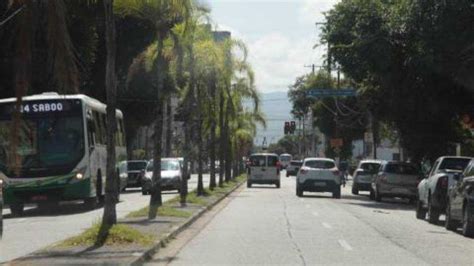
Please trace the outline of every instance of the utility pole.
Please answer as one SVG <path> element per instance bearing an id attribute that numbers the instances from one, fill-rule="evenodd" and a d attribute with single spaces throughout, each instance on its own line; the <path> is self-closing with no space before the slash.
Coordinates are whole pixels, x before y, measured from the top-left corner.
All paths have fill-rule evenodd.
<path id="1" fill-rule="evenodd" d="M 332 67 L 332 60 L 330 50 L 331 47 L 329 41 L 327 44 L 327 70 L 329 77 L 331 77 Z M 326 21 L 328 22 L 316 22 L 315 25 L 318 26 L 330 26 L 330 21 Z"/>

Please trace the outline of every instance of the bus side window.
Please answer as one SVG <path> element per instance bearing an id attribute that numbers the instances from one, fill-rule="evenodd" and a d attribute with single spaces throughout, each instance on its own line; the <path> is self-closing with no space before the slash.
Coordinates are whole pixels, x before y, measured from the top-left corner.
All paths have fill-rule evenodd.
<path id="1" fill-rule="evenodd" d="M 125 130 L 124 126 L 123 119 L 119 119 L 120 123 L 121 133 L 122 133 L 121 135 L 122 139 L 121 137 L 122 145 L 125 146 L 126 146 L 125 134 Z"/>
<path id="2" fill-rule="evenodd" d="M 87 124 L 88 130 L 87 129 L 88 135 L 89 148 L 95 146 L 95 135 L 96 135 L 95 131 L 95 127 L 94 122 L 92 118 L 88 118 L 87 120 Z"/>
<path id="3" fill-rule="evenodd" d="M 107 145 L 107 125 L 106 118 L 105 114 L 101 113 L 99 114 L 100 118 L 100 123 L 102 131 L 102 141 L 104 145 Z"/>
<path id="4" fill-rule="evenodd" d="M 101 126 L 99 113 L 95 111 L 93 111 L 94 124 L 95 132 L 95 142 L 99 144 L 103 144 L 102 139 L 103 134 L 102 132 L 102 128 Z"/>

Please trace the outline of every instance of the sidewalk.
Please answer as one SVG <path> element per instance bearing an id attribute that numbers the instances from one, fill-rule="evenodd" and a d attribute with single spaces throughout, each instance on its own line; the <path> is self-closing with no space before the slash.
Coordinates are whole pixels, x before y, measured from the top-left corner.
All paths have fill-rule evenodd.
<path id="1" fill-rule="evenodd" d="M 188 207 L 180 208 L 177 198 L 165 203 L 166 210 L 174 215 L 173 217 L 160 215 L 155 220 L 151 220 L 139 215 L 147 214 L 146 210 L 141 210 L 130 214 L 125 218 L 119 220 L 118 225 L 125 225 L 138 231 L 152 240 L 145 244 L 136 244 L 105 245 L 98 247 L 91 245 L 70 245 L 71 239 L 67 240 L 69 244 L 65 245 L 65 242 L 60 243 L 7 263 L 10 265 L 21 265 L 40 264 L 44 265 L 71 264 L 132 264 L 136 265 L 141 264 L 151 257 L 163 246 L 191 224 L 206 212 L 239 187 L 245 182 L 245 177 L 239 177 L 238 182 L 231 182 L 224 188 L 217 189 L 207 196 L 201 197 L 192 196 L 190 201 L 195 203 L 188 203 Z"/>

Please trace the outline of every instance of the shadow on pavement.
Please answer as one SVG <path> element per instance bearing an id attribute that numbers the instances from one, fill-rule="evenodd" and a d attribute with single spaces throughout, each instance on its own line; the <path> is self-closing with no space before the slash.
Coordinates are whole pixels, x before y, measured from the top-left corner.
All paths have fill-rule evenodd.
<path id="1" fill-rule="evenodd" d="M 57 216 L 77 214 L 84 213 L 98 209 L 102 208 L 104 204 L 98 204 L 97 208 L 91 209 L 86 209 L 82 203 L 76 202 L 70 202 L 58 205 L 54 207 L 48 208 L 41 208 L 37 206 L 32 208 L 26 209 L 24 210 L 23 215 L 19 217 L 15 217 L 10 214 L 7 214 L 3 216 L 4 219 L 19 218 L 35 217 L 46 216 Z"/>

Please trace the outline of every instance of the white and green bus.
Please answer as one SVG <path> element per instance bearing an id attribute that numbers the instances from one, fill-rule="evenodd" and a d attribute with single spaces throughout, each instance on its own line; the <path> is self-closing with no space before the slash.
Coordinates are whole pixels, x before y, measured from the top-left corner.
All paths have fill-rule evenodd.
<path id="1" fill-rule="evenodd" d="M 4 99 L 0 100 L 0 177 L 3 181 L 3 191 L 4 203 L 10 207 L 12 215 L 17 216 L 22 215 L 26 203 L 37 203 L 39 207 L 57 204 L 61 201 L 78 200 L 84 200 L 85 205 L 90 208 L 94 207 L 104 194 L 106 177 L 106 105 L 97 100 L 84 95 L 60 95 L 53 92 L 24 97 L 20 109 L 21 117 L 19 129 L 16 133 L 18 142 L 15 154 L 11 150 L 13 118 L 16 102 L 15 98 Z M 126 148 L 122 113 L 118 109 L 116 115 L 117 121 L 116 146 L 117 162 L 126 159 Z M 126 169 L 118 169 L 121 190 L 126 186 Z"/>

